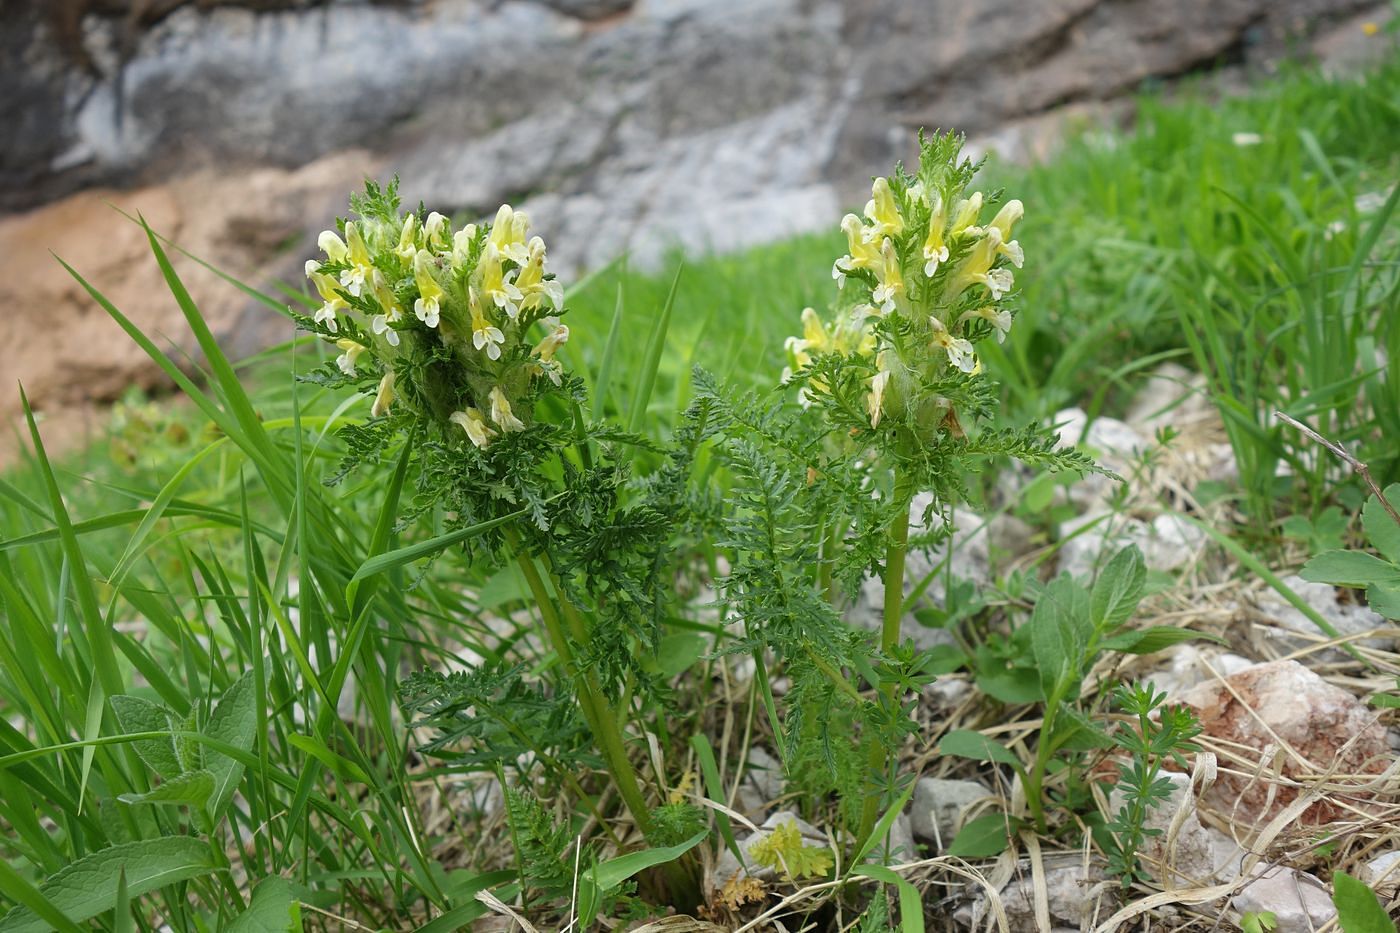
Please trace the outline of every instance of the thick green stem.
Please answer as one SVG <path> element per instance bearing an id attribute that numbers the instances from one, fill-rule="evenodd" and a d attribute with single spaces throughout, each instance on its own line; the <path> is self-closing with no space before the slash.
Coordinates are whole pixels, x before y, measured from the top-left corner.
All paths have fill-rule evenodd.
<path id="1" fill-rule="evenodd" d="M 904 605 L 904 579 L 909 530 L 909 511 L 914 491 L 912 480 L 906 470 L 896 465 L 893 497 L 894 513 L 888 534 L 884 577 L 884 599 L 880 646 L 882 653 L 887 653 L 898 644 Z M 881 794 L 868 794 L 863 805 L 857 847 L 863 847 L 880 815 Z M 883 772 L 888 766 L 889 750 L 872 742 L 868 761 L 870 773 Z M 891 708 L 895 701 L 895 685 L 891 683 L 880 688 L 882 704 Z"/>

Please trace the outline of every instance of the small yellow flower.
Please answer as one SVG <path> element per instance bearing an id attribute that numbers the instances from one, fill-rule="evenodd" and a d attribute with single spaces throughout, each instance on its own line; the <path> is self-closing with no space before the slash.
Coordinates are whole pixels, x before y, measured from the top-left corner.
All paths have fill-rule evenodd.
<path id="1" fill-rule="evenodd" d="M 491 406 L 491 420 L 503 430 L 508 432 L 525 430 L 525 425 L 513 413 L 510 403 L 499 386 L 494 386 L 489 395 Z"/>
<path id="2" fill-rule="evenodd" d="M 449 226 L 448 218 L 436 211 L 431 211 L 423 224 L 423 237 L 424 245 L 428 250 L 438 251 L 439 247 L 446 245 Z"/>
<path id="3" fill-rule="evenodd" d="M 477 234 L 477 228 L 475 224 L 468 224 L 462 229 L 453 234 L 452 243 L 452 259 L 455 264 L 461 264 L 466 262 L 470 252 L 470 248 Z"/>
<path id="4" fill-rule="evenodd" d="M 889 370 L 881 370 L 871 379 L 871 389 L 867 399 L 867 406 L 872 428 L 877 428 L 881 418 L 884 395 L 892 374 Z"/>
<path id="5" fill-rule="evenodd" d="M 881 260 L 880 249 L 877 242 L 871 240 L 870 233 L 862 224 L 859 217 L 853 214 L 846 214 L 842 221 L 841 229 L 847 234 L 849 254 L 838 259 L 833 266 L 832 275 L 840 287 L 844 285 L 846 274 L 858 269 L 867 269 L 874 270 L 880 267 Z"/>
<path id="6" fill-rule="evenodd" d="M 947 222 L 945 206 L 941 197 L 935 193 L 933 207 L 930 219 L 928 233 L 923 246 L 923 256 L 925 260 L 924 272 L 926 277 L 933 277 L 941 263 L 946 262 L 949 256 L 949 250 L 944 238 Z"/>
<path id="7" fill-rule="evenodd" d="M 1010 311 L 998 308 L 993 305 L 987 305 L 963 313 L 959 318 L 959 323 L 974 319 L 980 319 L 988 321 L 993 327 L 997 342 L 1003 343 L 1013 320 Z"/>
<path id="8" fill-rule="evenodd" d="M 560 323 L 534 347 L 533 354 L 540 359 L 547 362 L 552 360 L 559 347 L 568 341 L 570 334 L 568 326 Z"/>
<path id="9" fill-rule="evenodd" d="M 497 436 L 497 432 L 489 426 L 479 411 L 473 407 L 468 407 L 464 411 L 456 412 L 449 416 L 449 420 L 463 428 L 471 443 L 479 449 L 484 449 L 490 444 L 491 440 Z"/>
<path id="10" fill-rule="evenodd" d="M 882 263 L 876 273 L 880 283 L 872 293 L 872 300 L 882 313 L 888 313 L 894 309 L 898 300 L 903 296 L 905 288 L 900 265 L 893 241 L 886 237 L 881 248 Z"/>
<path id="11" fill-rule="evenodd" d="M 432 275 L 433 256 L 426 250 L 418 250 L 414 257 L 414 270 L 415 282 L 421 295 L 415 302 L 415 314 L 428 328 L 437 328 L 440 317 L 440 305 L 444 292 Z"/>
<path id="12" fill-rule="evenodd" d="M 331 332 L 338 331 L 337 314 L 349 307 L 337 289 L 336 281 L 329 275 L 319 272 L 320 264 L 312 259 L 306 263 L 306 271 L 323 301 L 322 305 L 313 316 L 313 320 L 318 323 L 324 323 Z"/>
<path id="13" fill-rule="evenodd" d="M 370 254 L 358 227 L 353 221 L 345 225 L 348 253 L 347 257 L 350 267 L 341 273 L 340 282 L 352 296 L 360 297 L 365 287 L 370 284 L 375 272 Z"/>
<path id="14" fill-rule="evenodd" d="M 953 219 L 949 235 L 950 239 L 963 235 L 976 236 L 982 232 L 981 228 L 976 226 L 983 204 L 983 194 L 979 191 L 972 194 L 969 198 L 959 201 L 955 207 Z"/>
<path id="15" fill-rule="evenodd" d="M 403 318 L 403 310 L 381 273 L 376 269 L 371 269 L 369 279 L 370 288 L 373 296 L 384 311 L 371 317 L 371 329 L 374 334 L 383 336 L 390 346 L 397 347 L 400 343 L 399 333 L 392 326 Z"/>
<path id="16" fill-rule="evenodd" d="M 998 253 L 1007 257 L 1017 269 L 1023 266 L 1023 252 L 1017 241 L 1012 238 L 1012 227 L 1024 216 L 1024 208 L 1021 201 L 1014 199 L 1002 206 L 988 228 L 995 228 L 1000 232 L 1001 240 Z"/>
<path id="17" fill-rule="evenodd" d="M 475 289 L 470 289 L 469 294 L 470 311 L 472 317 L 473 345 L 479 351 L 484 350 L 490 359 L 497 360 L 501 357 L 501 346 L 504 341 L 504 333 L 487 319 L 483 311 Z"/>
<path id="18" fill-rule="evenodd" d="M 977 362 L 972 345 L 968 340 L 954 337 L 937 317 L 930 316 L 929 320 L 932 333 L 932 343 L 946 352 L 950 364 L 965 373 L 972 373 L 977 366 Z"/>
<path id="19" fill-rule="evenodd" d="M 872 188 L 872 199 L 865 205 L 864 214 L 871 220 L 874 238 L 889 236 L 898 236 L 905 228 L 905 224 L 887 179 L 879 176 L 874 181 Z"/>
<path id="20" fill-rule="evenodd" d="M 337 365 L 346 376 L 353 376 L 356 371 L 356 361 L 366 350 L 365 346 L 356 341 L 347 338 L 343 338 L 336 341 L 336 346 L 343 351 L 336 361 Z"/>
<path id="21" fill-rule="evenodd" d="M 990 226 L 959 266 L 948 285 L 947 294 L 953 299 L 968 287 L 977 284 L 986 285 L 994 302 L 1013 287 L 1014 281 L 1013 273 L 1007 268 L 993 268 L 1002 246 L 1000 228 Z"/>
<path id="22" fill-rule="evenodd" d="M 528 260 L 515 277 L 513 283 L 515 287 L 522 295 L 521 308 L 525 309 L 547 303 L 549 307 L 558 310 L 563 302 L 563 287 L 556 279 L 544 279 L 545 261 L 545 243 L 539 236 L 532 238 L 528 245 Z"/>
<path id="23" fill-rule="evenodd" d="M 493 225 L 488 243 L 495 248 L 500 256 L 522 266 L 528 261 L 529 253 L 526 239 L 529 223 L 528 216 L 523 212 L 515 211 L 508 205 L 502 205 L 499 209 Z"/>
<path id="24" fill-rule="evenodd" d="M 1362 30 L 1364 35 L 1371 37 L 1378 35 L 1380 31 L 1380 26 L 1374 22 L 1368 21 L 1362 25 Z"/>
<path id="25" fill-rule="evenodd" d="M 327 256 L 330 262 L 335 263 L 344 262 L 348 256 L 348 250 L 345 244 L 335 232 L 327 230 L 322 232 L 317 239 L 318 246 Z"/>
<path id="26" fill-rule="evenodd" d="M 409 213 L 405 218 L 401 231 L 399 241 L 393 252 L 405 261 L 413 261 L 417 252 L 417 214 Z"/>
<path id="27" fill-rule="evenodd" d="M 379 385 L 371 410 L 372 417 L 381 417 L 387 414 L 395 397 L 394 391 L 395 375 L 391 370 L 383 376 Z"/>
<path id="28" fill-rule="evenodd" d="M 488 242 L 479 261 L 478 268 L 482 295 L 504 311 L 512 320 L 518 316 L 521 302 L 524 297 L 512 281 L 513 273 L 505 273 L 503 266 L 503 256 L 499 253 L 495 244 Z"/>

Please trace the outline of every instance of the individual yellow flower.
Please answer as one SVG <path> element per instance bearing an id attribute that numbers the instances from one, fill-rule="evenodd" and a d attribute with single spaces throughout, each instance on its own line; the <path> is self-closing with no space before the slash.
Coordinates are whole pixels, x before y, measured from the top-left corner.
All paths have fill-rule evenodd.
<path id="1" fill-rule="evenodd" d="M 371 317 L 371 331 L 377 335 L 383 336 L 388 344 L 396 348 L 400 343 L 400 336 L 393 326 L 403 318 L 403 310 L 392 290 L 388 286 L 382 274 L 376 269 L 370 269 L 369 283 L 372 295 L 384 311 Z"/>
<path id="2" fill-rule="evenodd" d="M 337 289 L 336 281 L 330 276 L 319 271 L 321 264 L 314 260 L 309 260 L 305 267 L 307 275 L 315 286 L 323 302 L 322 306 L 314 313 L 313 320 L 318 323 L 324 323 L 332 333 L 338 330 L 337 314 L 349 307 Z"/>
<path id="3" fill-rule="evenodd" d="M 348 245 L 346 261 L 351 265 L 341 273 L 340 282 L 352 296 L 360 297 L 365 287 L 371 284 L 375 271 L 369 251 L 357 225 L 353 221 L 345 224 L 346 240 Z"/>
<path id="4" fill-rule="evenodd" d="M 402 259 L 409 262 L 413 261 L 418 250 L 417 245 L 417 236 L 418 230 L 416 214 L 410 213 L 405 217 L 401 231 L 399 241 L 393 252 Z"/>
<path id="5" fill-rule="evenodd" d="M 898 236 L 905 228 L 905 224 L 887 179 L 879 176 L 874 181 L 872 188 L 872 198 L 865 206 L 864 213 L 872 223 L 873 239 L 888 236 Z"/>
<path id="6" fill-rule="evenodd" d="M 967 288 L 976 284 L 986 285 L 994 302 L 1011 289 L 1014 283 L 1013 273 L 1007 268 L 993 268 L 1002 246 L 1000 228 L 990 226 L 959 266 L 948 284 L 947 292 L 948 298 L 954 298 Z"/>
<path id="7" fill-rule="evenodd" d="M 525 424 L 514 415 L 509 401 L 499 386 L 494 386 L 489 394 L 491 411 L 490 419 L 504 431 L 521 431 L 525 429 Z"/>
<path id="8" fill-rule="evenodd" d="M 420 296 L 415 302 L 414 313 L 428 328 L 437 328 L 439 321 L 441 300 L 444 296 L 444 292 L 432 275 L 433 256 L 426 250 L 418 250 L 414 257 L 414 277 Z"/>
<path id="9" fill-rule="evenodd" d="M 469 294 L 470 313 L 472 317 L 473 345 L 479 351 L 483 350 L 491 360 L 498 360 L 501 355 L 501 346 L 505 340 L 501 330 L 492 324 L 485 315 L 475 289 L 470 289 Z"/>
<path id="10" fill-rule="evenodd" d="M 556 279 L 544 279 L 545 257 L 545 245 L 543 240 L 538 236 L 531 239 L 528 246 L 528 260 L 514 278 L 513 285 L 522 294 L 521 309 L 527 309 L 546 303 L 557 311 L 563 303 L 563 287 Z"/>
<path id="11" fill-rule="evenodd" d="M 505 273 L 503 265 L 503 258 L 494 243 L 488 242 L 479 260 L 478 269 L 480 277 L 480 287 L 482 295 L 504 311 L 512 320 L 518 316 L 523 295 L 511 280 L 514 273 Z"/>
<path id="12" fill-rule="evenodd" d="M 880 249 L 877 242 L 872 241 L 867 230 L 855 214 L 846 214 L 842 221 L 841 229 L 847 234 L 849 253 L 835 261 L 833 266 L 832 275 L 839 287 L 843 287 L 847 273 L 860 269 L 877 269 L 881 263 Z"/>
<path id="13" fill-rule="evenodd" d="M 560 346 L 568 341 L 570 334 L 568 326 L 561 323 L 556 325 L 551 332 L 544 337 L 534 348 L 533 354 L 540 359 L 546 361 L 551 361 Z"/>
<path id="14" fill-rule="evenodd" d="M 341 355 L 337 357 L 336 362 L 341 371 L 348 376 L 353 376 L 356 371 L 356 361 L 366 350 L 365 346 L 358 342 L 347 338 L 343 338 L 336 341 L 336 346 L 343 351 Z"/>
<path id="15" fill-rule="evenodd" d="M 977 363 L 972 344 L 966 339 L 954 337 L 937 317 L 931 315 L 929 319 L 932 332 L 932 343 L 944 350 L 951 365 L 965 373 L 973 373 Z"/>
<path id="16" fill-rule="evenodd" d="M 867 406 L 872 428 L 877 428 L 881 419 L 884 395 L 892 375 L 891 371 L 882 368 L 871 380 L 871 388 L 867 398 Z"/>
<path id="17" fill-rule="evenodd" d="M 881 247 L 881 264 L 877 272 L 879 284 L 872 293 L 872 301 L 882 313 L 888 313 L 894 309 L 898 300 L 903 296 L 905 288 L 898 256 L 892 239 L 886 238 Z"/>
<path id="18" fill-rule="evenodd" d="M 953 219 L 949 234 L 950 239 L 963 235 L 976 236 L 982 232 L 981 228 L 976 226 L 983 204 L 983 194 L 979 191 L 972 194 L 969 198 L 960 200 L 955 207 Z"/>
<path id="19" fill-rule="evenodd" d="M 372 417 L 381 417 L 387 414 L 395 397 L 394 389 L 395 375 L 392 371 L 388 371 L 381 379 L 371 410 Z"/>
<path id="20" fill-rule="evenodd" d="M 497 432 L 488 425 L 485 419 L 475 407 L 469 407 L 462 411 L 456 412 L 449 416 L 449 420 L 463 428 L 471 443 L 479 449 L 484 449 L 490 444 L 491 440 L 497 436 Z"/>
<path id="21" fill-rule="evenodd" d="M 469 256 L 471 246 L 477 234 L 477 228 L 475 224 L 467 224 L 465 227 L 453 234 L 452 243 L 452 262 L 459 265 L 466 262 Z"/>
<path id="22" fill-rule="evenodd" d="M 1008 258 L 1017 269 L 1023 266 L 1023 252 L 1018 242 L 1012 239 L 1012 226 L 1024 216 L 1024 208 L 1021 201 L 1014 199 L 1002 206 L 988 228 L 995 228 L 1000 232 L 1001 240 L 998 252 Z"/>
<path id="23" fill-rule="evenodd" d="M 986 305 L 963 313 L 959 318 L 959 323 L 974 319 L 980 319 L 985 320 L 993 326 L 997 342 L 1003 342 L 1011 326 L 1012 318 L 1010 311 L 991 305 Z"/>
<path id="24" fill-rule="evenodd" d="M 522 266 L 528 261 L 529 254 L 526 239 L 529 223 L 528 216 L 523 212 L 515 211 L 508 205 L 502 205 L 499 209 L 488 241 L 489 245 L 494 247 L 499 255 Z"/>
<path id="25" fill-rule="evenodd" d="M 941 197 L 935 192 L 928 232 L 923 247 L 923 256 L 925 260 L 924 272 L 926 277 L 933 277 L 941 263 L 946 262 L 949 256 L 949 249 L 945 240 L 947 221 L 945 206 Z"/>
<path id="26" fill-rule="evenodd" d="M 439 251 L 440 247 L 445 247 L 447 243 L 447 233 L 449 229 L 448 218 L 436 211 L 432 211 L 428 215 L 423 225 L 423 240 L 425 248 L 435 251 Z"/>
<path id="27" fill-rule="evenodd" d="M 327 230 L 322 232 L 317 239 L 318 246 L 332 263 L 338 263 L 346 261 L 348 254 L 348 250 L 345 244 L 335 232 Z"/>

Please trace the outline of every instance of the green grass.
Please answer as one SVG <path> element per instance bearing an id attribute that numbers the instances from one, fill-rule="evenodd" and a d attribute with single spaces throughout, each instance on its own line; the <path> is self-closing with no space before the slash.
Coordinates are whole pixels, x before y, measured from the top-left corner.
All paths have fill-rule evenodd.
<path id="1" fill-rule="evenodd" d="M 146 348 L 193 401 L 133 414 L 114 441 L 55 465 L 44 455 L 39 424 L 28 458 L 0 481 L 0 814 L 0 906 L 21 904 L 64 929 L 62 915 L 94 917 L 103 929 L 154 929 L 153 914 L 176 929 L 230 929 L 252 890 L 246 879 L 285 878 L 290 888 L 258 893 L 264 909 L 290 898 L 375 926 L 450 929 L 485 911 L 471 894 L 510 879 L 466 865 L 438 863 L 420 820 L 423 789 L 445 775 L 414 769 L 395 703 L 402 674 L 469 649 L 489 658 L 512 643 L 483 622 L 479 570 L 452 559 L 414 566 L 380 558 L 384 573 L 355 578 L 368 561 L 443 530 L 393 524 L 405 480 L 394 462 L 359 471 L 333 490 L 322 485 L 340 457 L 332 427 L 368 408 L 286 378 L 324 358 L 306 339 L 237 366 L 223 357 L 170 269 L 165 270 L 209 361 L 202 379 L 190 381 L 151 343 Z M 1254 535 L 1268 535 L 1275 514 L 1323 509 L 1342 476 L 1270 419 L 1279 407 L 1358 448 L 1385 482 L 1400 472 L 1400 373 L 1379 363 L 1400 353 L 1395 197 L 1384 200 L 1400 175 L 1400 63 L 1390 63 L 1360 82 L 1293 72 L 1239 100 L 1141 103 L 1137 135 L 1073 139 L 1060 159 L 1035 169 L 989 166 L 990 183 L 1011 186 L 1028 208 L 1019 236 L 1029 252 L 1018 324 L 987 366 L 1002 382 L 1009 422 L 1045 417 L 1069 403 L 1113 413 L 1156 359 L 1175 354 L 1204 372 L 1237 451 Z M 672 425 L 689 398 L 691 365 L 700 364 L 731 384 L 761 388 L 774 383 L 801 308 L 831 300 L 830 266 L 842 243 L 834 231 L 728 257 L 689 260 L 681 271 L 644 423 Z M 604 386 L 599 411 L 632 420 L 636 385 L 647 377 L 649 336 L 673 286 L 675 268 L 642 275 L 617 265 L 596 275 L 573 292 L 566 363 Z M 196 847 L 150 854 L 186 880 L 148 890 L 132 884 L 75 893 L 42 880 L 109 847 L 178 837 L 198 840 Z M 221 808 L 119 802 L 153 787 L 143 741 L 173 731 L 181 767 L 240 770 L 238 793 Z M 110 700 L 128 694 L 170 709 L 174 724 L 132 736 Z M 227 741 L 217 712 L 225 695 L 247 706 L 255 725 L 245 746 Z M 468 853 L 480 845 L 469 822 L 445 830 Z M 1258 133 L 1259 145 L 1237 145 L 1235 133 Z M 1274 476 L 1279 462 L 1290 464 L 1292 480 Z M 246 674 L 253 690 L 229 694 Z M 141 911 L 118 910 L 143 895 Z"/>

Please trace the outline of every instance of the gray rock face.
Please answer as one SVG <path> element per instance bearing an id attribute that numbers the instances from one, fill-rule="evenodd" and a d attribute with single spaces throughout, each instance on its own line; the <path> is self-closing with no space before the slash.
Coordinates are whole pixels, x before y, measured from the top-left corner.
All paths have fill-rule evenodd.
<path id="1" fill-rule="evenodd" d="M 973 781 L 929 778 L 919 778 L 910 807 L 911 827 L 915 837 L 932 843 L 944 850 L 951 843 L 964 821 L 963 816 L 968 807 L 991 796 L 992 792 L 983 784 Z"/>
<path id="2" fill-rule="evenodd" d="M 541 190 L 570 194 L 569 178 L 608 164 L 658 163 L 647 155 L 651 145 L 742 122 L 810 96 L 820 113 L 787 150 L 814 153 L 818 177 L 789 184 L 835 183 L 838 203 L 854 199 L 865 178 L 911 150 L 911 130 L 921 125 L 963 128 L 976 134 L 1066 103 L 1099 101 L 1133 90 L 1144 78 L 1175 75 L 1219 63 L 1265 58 L 1310 19 L 1366 7 L 1366 0 L 1183 0 L 1170 4 L 1097 0 L 1001 0 L 973 7 L 951 0 L 486 0 L 363 3 L 359 0 L 229 0 L 197 2 L 152 3 L 133 31 L 111 3 L 26 4 L 0 28 L 0 97 L 9 132 L 0 144 L 0 208 L 30 206 L 89 183 L 146 182 L 213 161 L 293 167 L 340 148 L 366 147 L 409 165 L 438 155 L 447 161 L 520 120 L 554 124 L 494 168 L 503 176 L 487 202 Z M 510 188 L 532 176 L 542 187 Z"/>
<path id="3" fill-rule="evenodd" d="M 1275 916 L 1277 933 L 1310 933 L 1321 928 L 1338 915 L 1326 887 L 1315 877 L 1288 867 L 1271 867 L 1261 864 L 1252 872 L 1257 877 L 1231 899 L 1230 908 L 1240 914 L 1270 910 Z"/>

